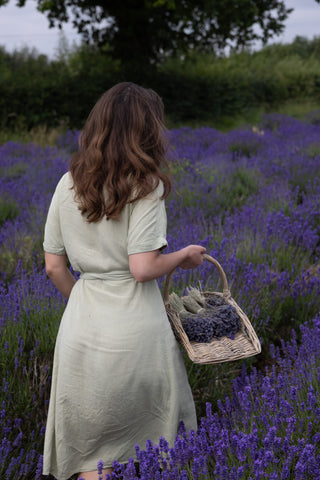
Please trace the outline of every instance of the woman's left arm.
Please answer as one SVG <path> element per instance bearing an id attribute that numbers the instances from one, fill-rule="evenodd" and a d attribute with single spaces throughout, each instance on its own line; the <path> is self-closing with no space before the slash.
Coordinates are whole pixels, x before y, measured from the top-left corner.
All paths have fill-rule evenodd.
<path id="1" fill-rule="evenodd" d="M 67 266 L 67 255 L 58 255 L 46 252 L 45 253 L 45 262 L 46 272 L 48 276 L 61 293 L 67 298 L 69 298 L 72 289 L 76 281 Z"/>

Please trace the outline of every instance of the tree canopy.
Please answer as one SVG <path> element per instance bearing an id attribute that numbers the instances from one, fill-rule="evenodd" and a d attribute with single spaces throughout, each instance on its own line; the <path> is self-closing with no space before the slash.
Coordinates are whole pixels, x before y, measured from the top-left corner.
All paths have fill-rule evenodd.
<path id="1" fill-rule="evenodd" d="M 197 50 L 221 52 L 227 46 L 238 49 L 259 40 L 266 44 L 269 39 L 283 32 L 286 20 L 292 9 L 286 7 L 284 0 L 119 0 L 37 0 L 37 9 L 47 15 L 50 27 L 57 26 L 62 27 L 63 23 L 71 20 L 74 26 L 86 42 L 93 43 L 101 47 L 109 44 L 113 57 L 120 59 L 124 65 L 135 65 L 141 67 L 155 64 L 160 60 L 170 54 L 178 54 L 195 49 Z M 17 0 L 17 5 L 23 7 L 27 0 Z M 0 6 L 8 2 L 8 0 L 0 0 Z"/>

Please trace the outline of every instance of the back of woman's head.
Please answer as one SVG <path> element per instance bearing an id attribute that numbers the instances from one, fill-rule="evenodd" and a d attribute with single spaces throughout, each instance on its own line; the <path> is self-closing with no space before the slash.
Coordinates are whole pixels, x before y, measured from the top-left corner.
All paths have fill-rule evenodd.
<path id="1" fill-rule="evenodd" d="M 171 185 L 170 179 L 161 169 L 162 165 L 167 165 L 165 157 L 166 151 L 163 102 L 153 90 L 144 88 L 132 83 L 124 82 L 116 85 L 103 94 L 92 110 L 81 133 L 79 141 L 79 151 L 72 157 L 70 165 L 74 188 L 81 212 L 86 215 L 89 222 L 95 222 L 104 217 L 117 219 L 125 204 L 144 197 L 156 188 L 161 180 L 164 186 L 163 198 L 168 195 Z"/>

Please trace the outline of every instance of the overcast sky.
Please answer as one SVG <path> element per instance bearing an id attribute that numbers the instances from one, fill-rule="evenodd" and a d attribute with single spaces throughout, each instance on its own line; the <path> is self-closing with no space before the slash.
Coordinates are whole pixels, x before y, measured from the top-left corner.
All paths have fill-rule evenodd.
<path id="1" fill-rule="evenodd" d="M 48 25 L 48 21 L 45 15 L 40 13 L 36 9 L 36 0 L 27 0 L 26 5 L 21 8 L 16 7 L 16 0 L 10 0 L 6 6 L 0 8 L 0 45 L 3 45 L 7 51 L 11 52 L 15 49 L 20 49 L 24 46 L 35 47 L 39 53 L 43 53 L 52 59 L 56 55 L 60 36 L 58 28 L 49 29 Z M 311 39 L 315 36 L 320 36 L 320 4 L 313 0 L 285 0 L 286 6 L 294 8 L 286 23 L 286 27 L 284 33 L 278 37 L 274 37 L 273 42 L 285 43 L 289 43 L 298 35 Z M 66 24 L 63 29 L 65 36 L 70 44 L 79 42 L 80 37 L 73 28 L 71 24 Z"/>

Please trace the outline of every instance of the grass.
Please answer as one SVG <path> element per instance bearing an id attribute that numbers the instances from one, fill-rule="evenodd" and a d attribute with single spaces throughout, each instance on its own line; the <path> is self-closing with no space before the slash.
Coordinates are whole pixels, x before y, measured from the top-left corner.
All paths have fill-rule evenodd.
<path id="1" fill-rule="evenodd" d="M 16 203 L 12 200 L 10 200 L 0 199 L 0 228 L 6 221 L 10 220 L 14 220 L 19 214 L 19 209 Z"/>
<path id="2" fill-rule="evenodd" d="M 5 178 L 16 179 L 21 177 L 27 170 L 28 166 L 25 162 L 20 162 L 8 167 L 0 167 L 0 178 Z"/>
<path id="3" fill-rule="evenodd" d="M 183 126 L 189 126 L 193 128 L 200 128 L 204 126 L 215 128 L 220 131 L 225 132 L 248 125 L 256 125 L 261 122 L 263 115 L 270 113 L 276 113 L 288 115 L 298 119 L 304 119 L 307 114 L 320 109 L 320 100 L 312 98 L 298 98 L 293 100 L 289 100 L 277 105 L 262 105 L 255 107 L 249 107 L 238 114 L 230 116 L 222 116 L 217 119 L 213 117 L 209 120 L 204 122 L 202 119 L 185 122 L 174 122 L 168 115 L 167 120 L 168 128 L 179 128 Z"/>
<path id="4" fill-rule="evenodd" d="M 23 321 L 9 323 L 1 328 L 0 343 L 0 364 L 1 370 L 4 374 L 1 380 L 3 387 L 11 392 L 15 392 L 13 396 L 7 396 L 6 409 L 8 418 L 15 419 L 15 423 L 23 418 L 23 431 L 34 432 L 23 437 L 23 447 L 27 453 L 29 449 L 34 448 L 34 438 L 42 442 L 41 430 L 46 424 L 46 407 L 49 396 L 48 388 L 52 365 L 54 344 L 62 312 L 61 307 L 53 311 L 46 311 L 45 317 L 37 311 L 27 308 L 23 315 Z M 31 415 L 25 413 L 31 411 Z M 18 454 L 18 449 L 14 454 Z"/>
<path id="5" fill-rule="evenodd" d="M 206 404 L 207 402 L 211 403 L 214 412 L 218 410 L 218 403 L 224 395 L 231 396 L 232 394 L 232 380 L 239 376 L 244 364 L 247 366 L 249 371 L 249 366 L 258 360 L 254 358 L 250 358 L 246 359 L 241 362 L 238 361 L 211 365 L 197 365 L 191 362 L 191 361 L 184 352 L 184 360 L 188 374 L 188 378 L 194 398 L 197 414 L 197 418 L 200 419 L 206 415 Z"/>
<path id="6" fill-rule="evenodd" d="M 20 263 L 23 268 L 28 272 L 32 272 L 35 264 L 38 268 L 44 267 L 44 260 L 42 250 L 42 239 L 37 237 L 34 235 L 28 235 L 18 234 L 15 241 L 15 249 L 10 248 L 6 245 L 3 245 L 0 250 L 0 279 L 7 284 L 15 277 L 17 266 Z M 6 272 L 2 279 L 1 277 L 1 273 Z"/>
<path id="7" fill-rule="evenodd" d="M 64 125 L 54 128 L 49 128 L 44 125 L 40 125 L 29 130 L 28 130 L 24 124 L 18 124 L 14 129 L 10 129 L 4 128 L 0 129 L 0 146 L 10 141 L 12 142 L 33 143 L 42 147 L 51 146 L 55 146 L 58 138 L 61 134 L 65 133 L 68 128 Z"/>
<path id="8" fill-rule="evenodd" d="M 222 211 L 232 211 L 244 205 L 250 196 L 258 193 L 259 188 L 258 183 L 257 175 L 255 171 L 242 168 L 238 170 L 227 179 L 223 181 L 220 185 L 218 184 L 216 193 L 220 201 Z"/>
<path id="9" fill-rule="evenodd" d="M 308 113 L 320 109 L 320 101 L 313 98 L 300 98 L 293 100 L 289 100 L 281 104 L 275 105 L 263 105 L 255 107 L 248 107 L 239 114 L 224 116 L 217 118 L 213 117 L 208 120 L 204 121 L 200 119 L 190 121 L 176 121 L 167 114 L 166 123 L 169 129 L 189 126 L 192 128 L 199 128 L 205 126 L 212 127 L 224 132 L 248 125 L 256 125 L 260 123 L 264 114 L 271 113 L 278 113 L 288 115 L 298 119 L 303 119 Z M 34 143 L 42 147 L 49 146 L 55 146 L 59 135 L 65 133 L 68 128 L 63 124 L 54 128 L 49 128 L 44 125 L 40 125 L 29 130 L 20 121 L 14 129 L 0 128 L 0 145 L 4 144 L 10 141 L 26 143 Z"/>

